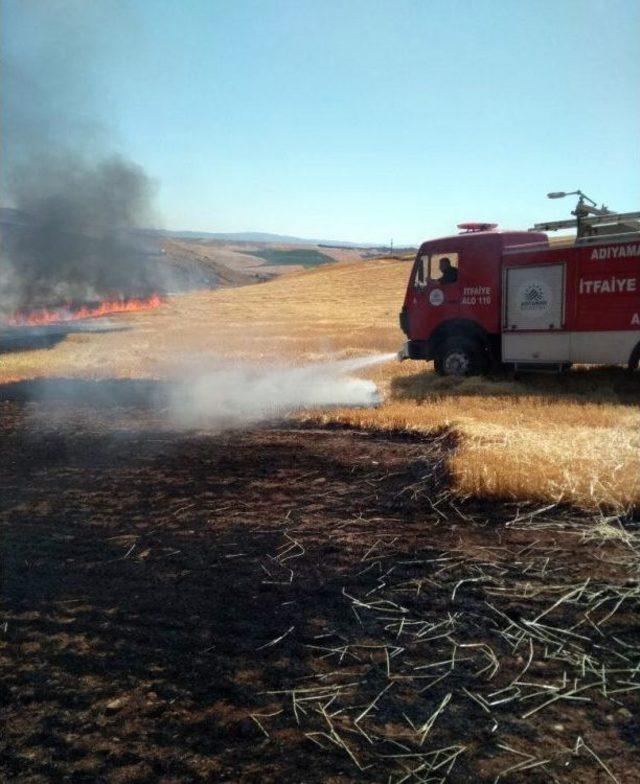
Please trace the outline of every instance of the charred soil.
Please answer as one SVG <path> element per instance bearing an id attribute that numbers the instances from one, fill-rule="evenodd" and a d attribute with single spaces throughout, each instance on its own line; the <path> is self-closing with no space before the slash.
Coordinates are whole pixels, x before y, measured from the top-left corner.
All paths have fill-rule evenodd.
<path id="1" fill-rule="evenodd" d="M 234 782 L 579 782 L 633 781 L 638 769 L 640 662 L 638 560 L 633 519 L 615 536 L 568 509 L 476 502 L 454 496 L 449 487 L 447 460 L 457 443 L 447 431 L 431 436 L 278 426 L 240 433 L 173 432 L 148 419 L 143 406 L 118 404 L 107 415 L 99 404 L 61 422 L 7 389 L 1 401 L 3 603 L 1 668 L 4 733 L 0 773 L 8 781 L 133 782 L 223 781 Z"/>

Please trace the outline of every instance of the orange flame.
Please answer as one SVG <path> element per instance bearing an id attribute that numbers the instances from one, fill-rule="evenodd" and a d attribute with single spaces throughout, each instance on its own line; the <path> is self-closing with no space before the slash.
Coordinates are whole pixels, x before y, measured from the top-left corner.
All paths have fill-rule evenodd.
<path id="1" fill-rule="evenodd" d="M 75 307 L 67 306 L 50 309 L 39 309 L 27 312 L 19 311 L 9 318 L 7 322 L 10 326 L 39 326 L 75 320 L 101 317 L 119 313 L 149 310 L 160 306 L 165 301 L 158 293 L 146 298 L 127 298 L 102 301 L 96 305 Z"/>

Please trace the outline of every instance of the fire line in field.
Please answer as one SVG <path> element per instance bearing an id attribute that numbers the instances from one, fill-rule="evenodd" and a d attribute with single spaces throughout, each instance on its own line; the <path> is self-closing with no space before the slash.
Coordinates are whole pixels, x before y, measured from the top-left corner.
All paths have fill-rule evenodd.
<path id="1" fill-rule="evenodd" d="M 165 298 L 158 294 L 143 298 L 122 298 L 110 300 L 103 300 L 96 304 L 77 306 L 67 305 L 59 307 L 17 311 L 5 321 L 10 326 L 39 326 L 63 322 L 95 318 L 122 313 L 150 310 L 159 306 L 165 302 Z"/>

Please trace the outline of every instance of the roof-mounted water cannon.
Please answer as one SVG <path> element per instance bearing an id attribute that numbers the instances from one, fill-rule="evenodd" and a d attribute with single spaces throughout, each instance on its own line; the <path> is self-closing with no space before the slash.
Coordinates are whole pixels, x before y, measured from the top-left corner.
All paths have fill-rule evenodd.
<path id="1" fill-rule="evenodd" d="M 595 201 L 579 190 L 568 192 L 561 191 L 548 193 L 546 198 L 553 199 L 563 198 L 572 195 L 578 195 L 578 201 L 576 207 L 571 213 L 578 218 L 589 215 L 601 215 L 612 214 L 610 210 L 603 204 L 598 208 Z M 585 202 L 589 202 L 588 206 Z"/>
<path id="2" fill-rule="evenodd" d="M 580 190 L 576 190 L 569 192 L 559 191 L 555 192 L 551 192 L 547 194 L 547 198 L 554 199 L 563 198 L 570 195 L 579 195 L 579 202 L 585 200 L 591 203 L 595 208 L 596 203 Z"/>

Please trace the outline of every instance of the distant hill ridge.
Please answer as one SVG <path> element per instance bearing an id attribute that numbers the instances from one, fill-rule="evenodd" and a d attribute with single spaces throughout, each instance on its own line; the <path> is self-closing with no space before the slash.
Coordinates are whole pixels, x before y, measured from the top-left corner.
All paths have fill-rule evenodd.
<path id="1" fill-rule="evenodd" d="M 361 248 L 369 249 L 383 247 L 374 243 L 358 243 L 347 241 L 310 239 L 292 236 L 262 232 L 216 232 L 169 230 L 150 228 L 139 231 L 146 236 L 153 236 L 183 239 L 197 239 L 218 240 L 226 242 L 239 242 L 277 244 L 310 245 L 322 245 L 326 247 Z M 1 224 L 18 225 L 29 225 L 29 216 L 25 213 L 11 207 L 0 207 L 0 220 Z"/>
<path id="2" fill-rule="evenodd" d="M 183 239 L 197 239 L 218 240 L 226 242 L 280 244 L 307 245 L 331 247 L 356 248 L 374 248 L 379 246 L 373 243 L 358 243 L 347 241 L 324 240 L 304 238 L 288 235 L 284 235 L 261 232 L 210 232 L 159 230 L 151 229 L 144 232 Z"/>

